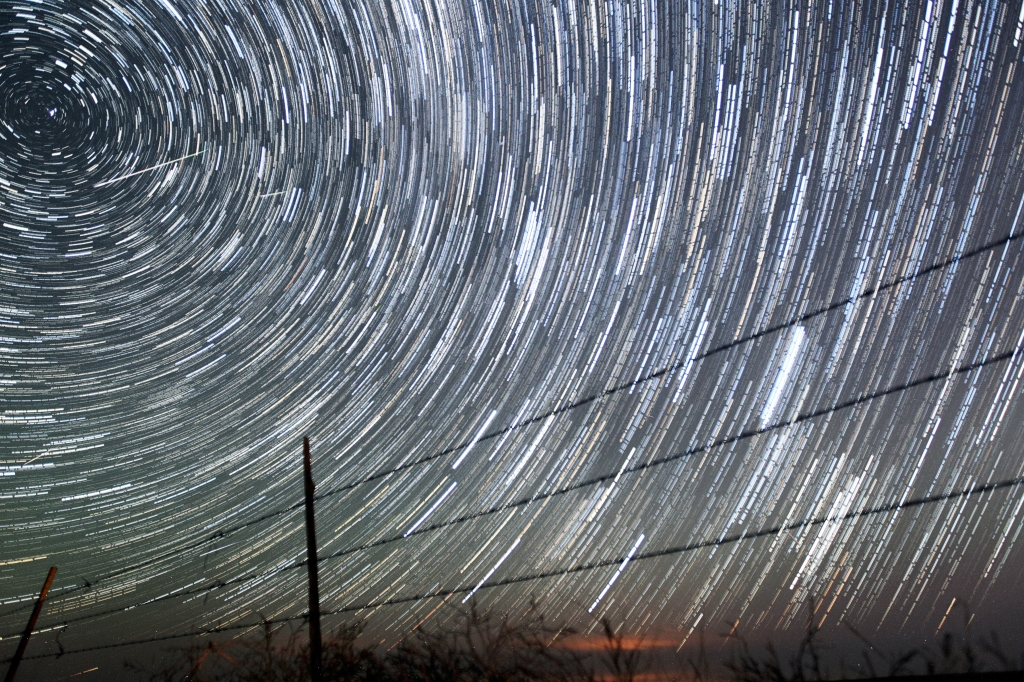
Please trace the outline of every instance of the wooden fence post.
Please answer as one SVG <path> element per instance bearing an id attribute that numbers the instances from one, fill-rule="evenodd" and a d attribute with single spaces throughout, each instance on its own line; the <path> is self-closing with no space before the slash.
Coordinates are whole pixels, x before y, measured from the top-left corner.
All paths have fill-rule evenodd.
<path id="1" fill-rule="evenodd" d="M 321 682 L 322 648 L 319 596 L 317 550 L 314 511 L 314 484 L 311 473 L 311 463 L 309 439 L 304 436 L 304 478 L 307 548 L 307 561 L 309 584 L 309 621 L 310 643 L 310 673 L 312 682 Z"/>
<path id="2" fill-rule="evenodd" d="M 27 625 L 14 656 L 9 667 L 5 678 L 5 682 L 13 682 L 19 665 L 26 649 L 27 645 L 55 576 L 58 567 L 54 566 L 50 569 Z"/>

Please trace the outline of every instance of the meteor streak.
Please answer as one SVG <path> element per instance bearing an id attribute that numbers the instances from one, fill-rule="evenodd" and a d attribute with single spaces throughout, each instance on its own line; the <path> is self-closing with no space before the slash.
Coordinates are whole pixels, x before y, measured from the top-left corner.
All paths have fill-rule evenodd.
<path id="1" fill-rule="evenodd" d="M 186 155 L 170 161 L 165 162 L 140 170 L 100 182 L 95 184 L 94 187 L 99 187 L 107 185 L 138 175 L 152 171 L 168 165 L 170 165 L 205 153 L 205 149 Z"/>

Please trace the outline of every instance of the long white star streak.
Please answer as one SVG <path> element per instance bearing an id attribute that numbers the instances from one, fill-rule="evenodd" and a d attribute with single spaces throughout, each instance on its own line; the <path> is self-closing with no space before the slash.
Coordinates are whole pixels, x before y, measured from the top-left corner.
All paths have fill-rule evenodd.
<path id="1" fill-rule="evenodd" d="M 483 422 L 471 441 L 462 451 L 452 464 L 452 469 L 457 469 L 458 465 L 464 460 L 488 430 L 497 415 L 497 410 L 492 410 L 485 421 Z"/>
<path id="2" fill-rule="evenodd" d="M 777 408 L 784 392 L 790 387 L 791 376 L 803 346 L 806 334 L 803 326 L 796 326 L 790 336 L 782 362 L 776 375 L 760 415 L 760 419 L 762 426 L 773 422 L 776 417 Z"/>
<path id="3" fill-rule="evenodd" d="M 453 481 L 451 484 L 434 502 L 423 515 L 419 517 L 413 525 L 404 533 L 404 537 L 407 537 L 413 533 L 422 525 L 455 489 L 457 485 L 457 481 Z"/>
<path id="4" fill-rule="evenodd" d="M 645 538 L 645 534 L 640 534 L 636 541 L 625 557 L 615 571 L 612 576 L 588 609 L 588 612 L 593 612 L 603 598 L 618 579 L 622 572 L 630 561 Z"/>
<path id="5" fill-rule="evenodd" d="M 521 536 L 516 538 L 512 544 L 498 560 L 495 564 L 463 599 L 461 603 L 466 603 L 480 589 L 511 554 L 521 541 Z"/>
<path id="6" fill-rule="evenodd" d="M 72 646 L 144 630 L 158 634 L 246 621 L 246 614 L 296 615 L 304 603 L 296 570 L 303 544 L 299 514 L 277 513 L 302 502 L 296 443 L 312 436 L 318 489 L 341 491 L 317 501 L 322 547 L 324 608 L 386 600 L 487 572 L 516 537 L 521 541 L 489 580 L 618 556 L 643 518 L 646 547 L 669 547 L 881 504 L 1019 476 L 1021 357 L 788 425 L 787 418 L 1014 351 L 1024 328 L 1024 266 L 1020 239 L 951 264 L 950 260 L 1024 230 L 1024 99 L 1020 84 L 1022 11 L 1017 1 L 940 0 L 928 3 L 522 3 L 514 8 L 469 0 L 380 3 L 95 2 L 88 6 L 0 1 L 0 562 L 0 632 L 17 631 L 39 581 L 41 556 L 62 566 L 42 626 L 151 601 L 65 638 Z M 1021 563 L 1021 492 L 973 496 L 871 521 L 794 528 L 769 542 L 629 563 L 605 614 L 627 628 L 679 629 L 740 618 L 749 637 L 779 637 L 802 628 L 802 601 L 817 596 L 824 619 L 914 641 L 933 634 L 954 595 L 993 620 L 1013 602 Z M 603 576 L 576 572 L 536 583 L 551 617 L 590 622 L 576 598 L 600 591 Z M 374 611 L 370 625 L 388 634 L 420 622 L 437 605 L 403 601 Z M 474 595 L 505 611 L 527 603 L 530 589 L 515 583 Z M 549 411 L 616 386 L 629 387 L 549 417 Z M 711 448 L 710 444 L 759 428 L 766 420 L 779 428 Z M 695 456 L 645 465 L 687 450 Z"/>

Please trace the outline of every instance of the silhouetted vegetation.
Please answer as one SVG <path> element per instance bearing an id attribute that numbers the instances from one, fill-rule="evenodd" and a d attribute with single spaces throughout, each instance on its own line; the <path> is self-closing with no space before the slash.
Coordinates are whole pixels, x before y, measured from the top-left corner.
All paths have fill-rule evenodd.
<path id="1" fill-rule="evenodd" d="M 813 609 L 809 609 L 806 632 L 797 649 L 788 662 L 784 662 L 774 645 L 770 642 L 765 646 L 767 655 L 762 658 L 753 654 L 747 641 L 740 635 L 731 632 L 730 636 L 736 638 L 738 647 L 724 664 L 733 679 L 739 682 L 757 682 L 766 681 L 781 682 L 831 679 L 828 667 L 824 665 L 815 641 L 818 630 L 814 623 Z"/>
<path id="2" fill-rule="evenodd" d="M 764 656 L 758 656 L 741 636 L 729 634 L 737 640 L 737 646 L 724 664 L 731 679 L 737 682 L 804 682 L 841 679 L 874 678 L 943 674 L 968 674 L 1017 670 L 1024 669 L 1024 658 L 1018 666 L 1003 650 L 995 633 L 986 638 L 973 639 L 970 634 L 970 613 L 964 608 L 963 635 L 945 631 L 936 646 L 924 646 L 907 650 L 886 652 L 847 623 L 843 624 L 865 647 L 861 652 L 860 660 L 851 666 L 842 658 L 829 664 L 825 661 L 817 641 L 818 632 L 813 608 L 809 608 L 805 635 L 791 656 L 783 657 L 771 643 L 766 644 Z M 697 673 L 697 679 L 708 679 Z"/>
<path id="3" fill-rule="evenodd" d="M 560 644 L 577 633 L 569 629 L 550 627 L 535 607 L 516 620 L 471 608 L 459 614 L 455 626 L 447 629 L 419 627 L 386 652 L 358 642 L 361 631 L 357 625 L 337 629 L 323 639 L 323 682 L 515 682 L 569 680 L 583 682 L 610 679 L 633 682 L 639 660 L 635 652 L 623 651 L 622 638 L 605 622 L 611 677 L 598 672 L 593 662 Z M 154 671 L 131 661 L 126 666 L 146 675 L 153 682 L 299 682 L 309 679 L 307 633 L 295 630 L 283 637 L 266 625 L 260 638 L 242 638 L 226 642 L 198 644 L 176 651 L 172 659 Z"/>
<path id="4" fill-rule="evenodd" d="M 739 682 L 786 682 L 947 673 L 970 673 L 1024 668 L 1004 653 L 995 634 L 983 639 L 971 638 L 965 617 L 964 635 L 945 633 L 936 645 L 903 652 L 885 652 L 851 626 L 847 628 L 865 648 L 852 665 L 842 660 L 825 661 L 813 615 L 809 612 L 806 632 L 796 649 L 785 655 L 769 642 L 760 653 L 733 629 L 725 635 L 729 652 L 716 673 L 709 664 L 704 643 L 706 632 L 698 633 L 696 650 L 684 657 L 676 657 L 667 668 L 641 638 L 627 636 L 602 619 L 600 641 L 573 630 L 549 624 L 535 607 L 516 618 L 470 608 L 448 621 L 448 627 L 416 627 L 388 650 L 360 641 L 362 632 L 357 624 L 336 629 L 323 639 L 323 682 L 544 682 L 562 680 L 569 682 L 638 682 L 642 680 L 704 681 L 730 679 Z M 198 643 L 172 652 L 172 657 L 154 670 L 131 661 L 125 664 L 153 682 L 301 682 L 309 680 L 308 636 L 304 629 L 276 632 L 268 623 L 261 634 L 220 642 Z"/>
<path id="5" fill-rule="evenodd" d="M 862 660 L 869 677 L 913 675 L 958 674 L 1024 670 L 1024 653 L 1017 662 L 1005 652 L 995 631 L 977 638 L 971 635 L 970 623 L 971 619 L 970 610 L 962 605 L 963 622 L 961 635 L 945 630 L 936 645 L 920 647 L 901 652 L 885 651 L 850 625 L 845 623 L 848 630 L 866 647 L 862 652 Z"/>

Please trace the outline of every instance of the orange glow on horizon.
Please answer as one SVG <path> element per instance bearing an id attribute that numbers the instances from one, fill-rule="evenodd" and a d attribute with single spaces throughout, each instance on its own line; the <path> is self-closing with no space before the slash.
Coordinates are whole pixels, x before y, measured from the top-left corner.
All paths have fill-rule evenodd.
<path id="1" fill-rule="evenodd" d="M 622 634 L 621 648 L 626 651 L 638 651 L 678 647 L 683 635 L 674 636 L 665 635 L 648 635 L 644 636 L 629 634 Z M 563 649 L 576 652 L 599 652 L 611 648 L 612 642 L 603 634 L 596 634 L 588 636 L 578 635 L 570 636 L 556 645 Z"/>

